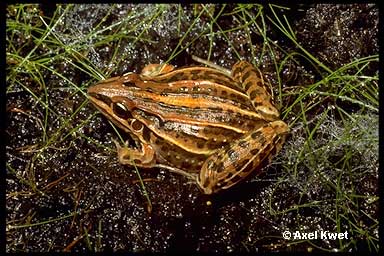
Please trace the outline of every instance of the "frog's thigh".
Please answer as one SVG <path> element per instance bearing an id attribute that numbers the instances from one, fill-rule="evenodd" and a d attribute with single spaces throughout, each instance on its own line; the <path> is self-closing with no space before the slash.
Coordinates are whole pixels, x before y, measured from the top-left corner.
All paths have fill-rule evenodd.
<path id="1" fill-rule="evenodd" d="M 288 129 L 287 125 L 282 121 L 278 120 L 278 121 L 271 122 L 248 134 L 224 148 L 219 150 L 207 159 L 203 165 L 199 177 L 198 184 L 205 193 L 208 194 L 214 193 L 222 189 L 226 189 L 236 184 L 245 178 L 262 163 L 268 158 L 270 159 L 281 147 L 284 142 L 285 134 Z"/>
<path id="2" fill-rule="evenodd" d="M 248 96 L 252 103 L 255 109 L 255 112 L 265 117 L 269 120 L 278 119 L 279 117 L 279 112 L 274 105 L 269 88 L 265 84 L 263 77 L 259 69 L 255 68 L 251 63 L 244 61 L 239 61 L 233 66 L 232 71 L 232 75 L 233 79 L 237 81 Z"/>
<path id="3" fill-rule="evenodd" d="M 141 72 L 141 75 L 149 78 L 158 76 L 164 74 L 168 73 L 174 70 L 174 66 L 173 66 L 169 64 L 150 64 L 146 66 L 145 66 Z"/>

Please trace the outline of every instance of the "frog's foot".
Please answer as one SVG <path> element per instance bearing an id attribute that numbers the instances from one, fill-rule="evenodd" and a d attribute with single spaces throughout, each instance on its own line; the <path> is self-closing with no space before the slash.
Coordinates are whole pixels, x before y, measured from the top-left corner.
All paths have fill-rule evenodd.
<path id="1" fill-rule="evenodd" d="M 125 147 L 120 146 L 119 142 L 114 139 L 111 140 L 115 143 L 118 155 L 119 161 L 122 164 L 140 166 L 138 167 L 150 168 L 154 167 L 155 163 L 155 152 L 153 148 L 148 144 L 141 144 L 141 149 L 135 149 L 124 146 Z"/>

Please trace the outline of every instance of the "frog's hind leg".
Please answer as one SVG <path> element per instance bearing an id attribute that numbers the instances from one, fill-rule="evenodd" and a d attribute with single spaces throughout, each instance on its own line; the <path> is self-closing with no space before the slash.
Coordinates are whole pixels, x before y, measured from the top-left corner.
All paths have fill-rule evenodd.
<path id="1" fill-rule="evenodd" d="M 247 178 L 251 173 L 258 172 L 264 164 L 271 160 L 274 155 L 278 153 L 284 143 L 288 128 L 287 124 L 281 120 L 277 120 L 266 124 L 258 129 L 247 134 L 239 140 L 231 143 L 225 147 L 218 150 L 205 161 L 201 169 L 197 182 L 198 185 L 205 194 L 210 194 L 227 189 Z"/>
<path id="2" fill-rule="evenodd" d="M 270 120 L 275 120 L 279 118 L 279 112 L 276 108 L 273 103 L 273 99 L 271 95 L 271 91 L 264 81 L 263 77 L 260 71 L 256 68 L 250 63 L 245 61 L 239 61 L 233 66 L 232 71 L 232 75 L 233 79 L 241 84 L 242 88 L 246 93 L 250 99 L 255 109 L 255 112 Z"/>

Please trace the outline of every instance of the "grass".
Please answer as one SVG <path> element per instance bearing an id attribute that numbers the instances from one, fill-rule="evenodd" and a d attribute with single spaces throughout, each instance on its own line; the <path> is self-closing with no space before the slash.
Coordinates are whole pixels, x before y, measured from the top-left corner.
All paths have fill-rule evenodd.
<path id="1" fill-rule="evenodd" d="M 290 137 L 272 165 L 281 169 L 274 182 L 265 190 L 269 192 L 266 202 L 266 217 L 277 221 L 279 232 L 287 229 L 313 231 L 320 228 L 335 232 L 349 231 L 352 239 L 335 241 L 288 241 L 277 238 L 275 242 L 285 249 L 335 251 L 363 250 L 378 251 L 377 175 L 378 169 L 378 71 L 371 75 L 370 68 L 378 63 L 378 54 L 361 57 L 334 69 L 302 45 L 295 32 L 295 26 L 284 13 L 289 8 L 273 5 L 195 5 L 183 7 L 179 5 L 137 5 L 123 8 L 119 5 L 59 5 L 50 18 L 44 17 L 38 4 L 7 5 L 6 49 L 7 71 L 7 115 L 10 120 L 7 130 L 11 142 L 7 145 L 7 251 L 31 251 L 39 250 L 26 240 L 18 241 L 17 237 L 31 232 L 36 239 L 46 237 L 39 227 L 55 223 L 62 233 L 51 232 L 59 237 L 51 246 L 42 246 L 47 250 L 87 250 L 102 251 L 107 239 L 108 222 L 101 217 L 91 218 L 92 214 L 103 216 L 97 209 L 109 204 L 102 196 L 109 181 L 97 183 L 97 177 L 112 176 L 116 162 L 116 153 L 110 138 L 116 136 L 105 120 L 89 106 L 85 89 L 102 79 L 129 71 L 138 72 L 147 63 L 168 62 L 178 65 L 184 65 L 183 59 L 193 54 L 228 68 L 238 59 L 246 58 L 265 70 L 273 85 L 277 105 L 282 109 L 281 116 L 290 126 Z M 136 168 L 136 174 L 127 177 L 131 180 L 136 176 L 140 181 L 140 191 L 151 210 L 154 199 L 161 201 L 162 197 L 151 192 Z M 46 217 L 40 209 L 49 201 L 56 197 L 69 203 L 72 207 L 48 211 L 53 215 Z M 298 84 L 288 87 L 289 80 L 283 74 L 291 67 L 304 66 L 304 72 L 294 72 Z M 135 234 L 136 248 L 149 249 L 143 243 L 146 231 L 138 221 L 135 227 L 142 227 Z M 261 245 L 244 239 L 243 246 L 251 251 Z M 19 207 L 33 201 L 35 206 L 27 210 Z M 245 202 L 250 212 L 261 207 Z M 270 37 L 271 31 L 279 31 L 279 40 Z M 111 197 L 114 205 L 122 204 L 117 198 Z M 144 221 L 147 209 L 143 209 L 140 216 Z M 136 207 L 143 208 L 140 202 L 131 202 Z M 67 231 L 69 235 L 65 241 L 61 239 Z M 85 226 L 83 220 L 93 223 Z M 112 169 L 102 169 L 111 164 Z M 119 249 L 119 244 L 109 245 Z M 289 196 L 283 201 L 281 195 Z M 263 238 L 264 234 L 258 234 L 258 238 Z"/>

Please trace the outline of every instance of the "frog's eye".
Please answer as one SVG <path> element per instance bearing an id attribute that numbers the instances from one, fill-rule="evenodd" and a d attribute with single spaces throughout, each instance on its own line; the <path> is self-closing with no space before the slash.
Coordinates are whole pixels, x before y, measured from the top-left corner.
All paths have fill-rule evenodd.
<path id="1" fill-rule="evenodd" d="M 123 103 L 119 102 L 112 104 L 112 107 L 114 114 L 121 118 L 125 119 L 132 118 L 130 111 L 127 108 Z"/>
<path id="2" fill-rule="evenodd" d="M 136 85 L 133 81 L 129 80 L 125 81 L 122 83 L 123 86 L 128 87 L 136 87 Z"/>

